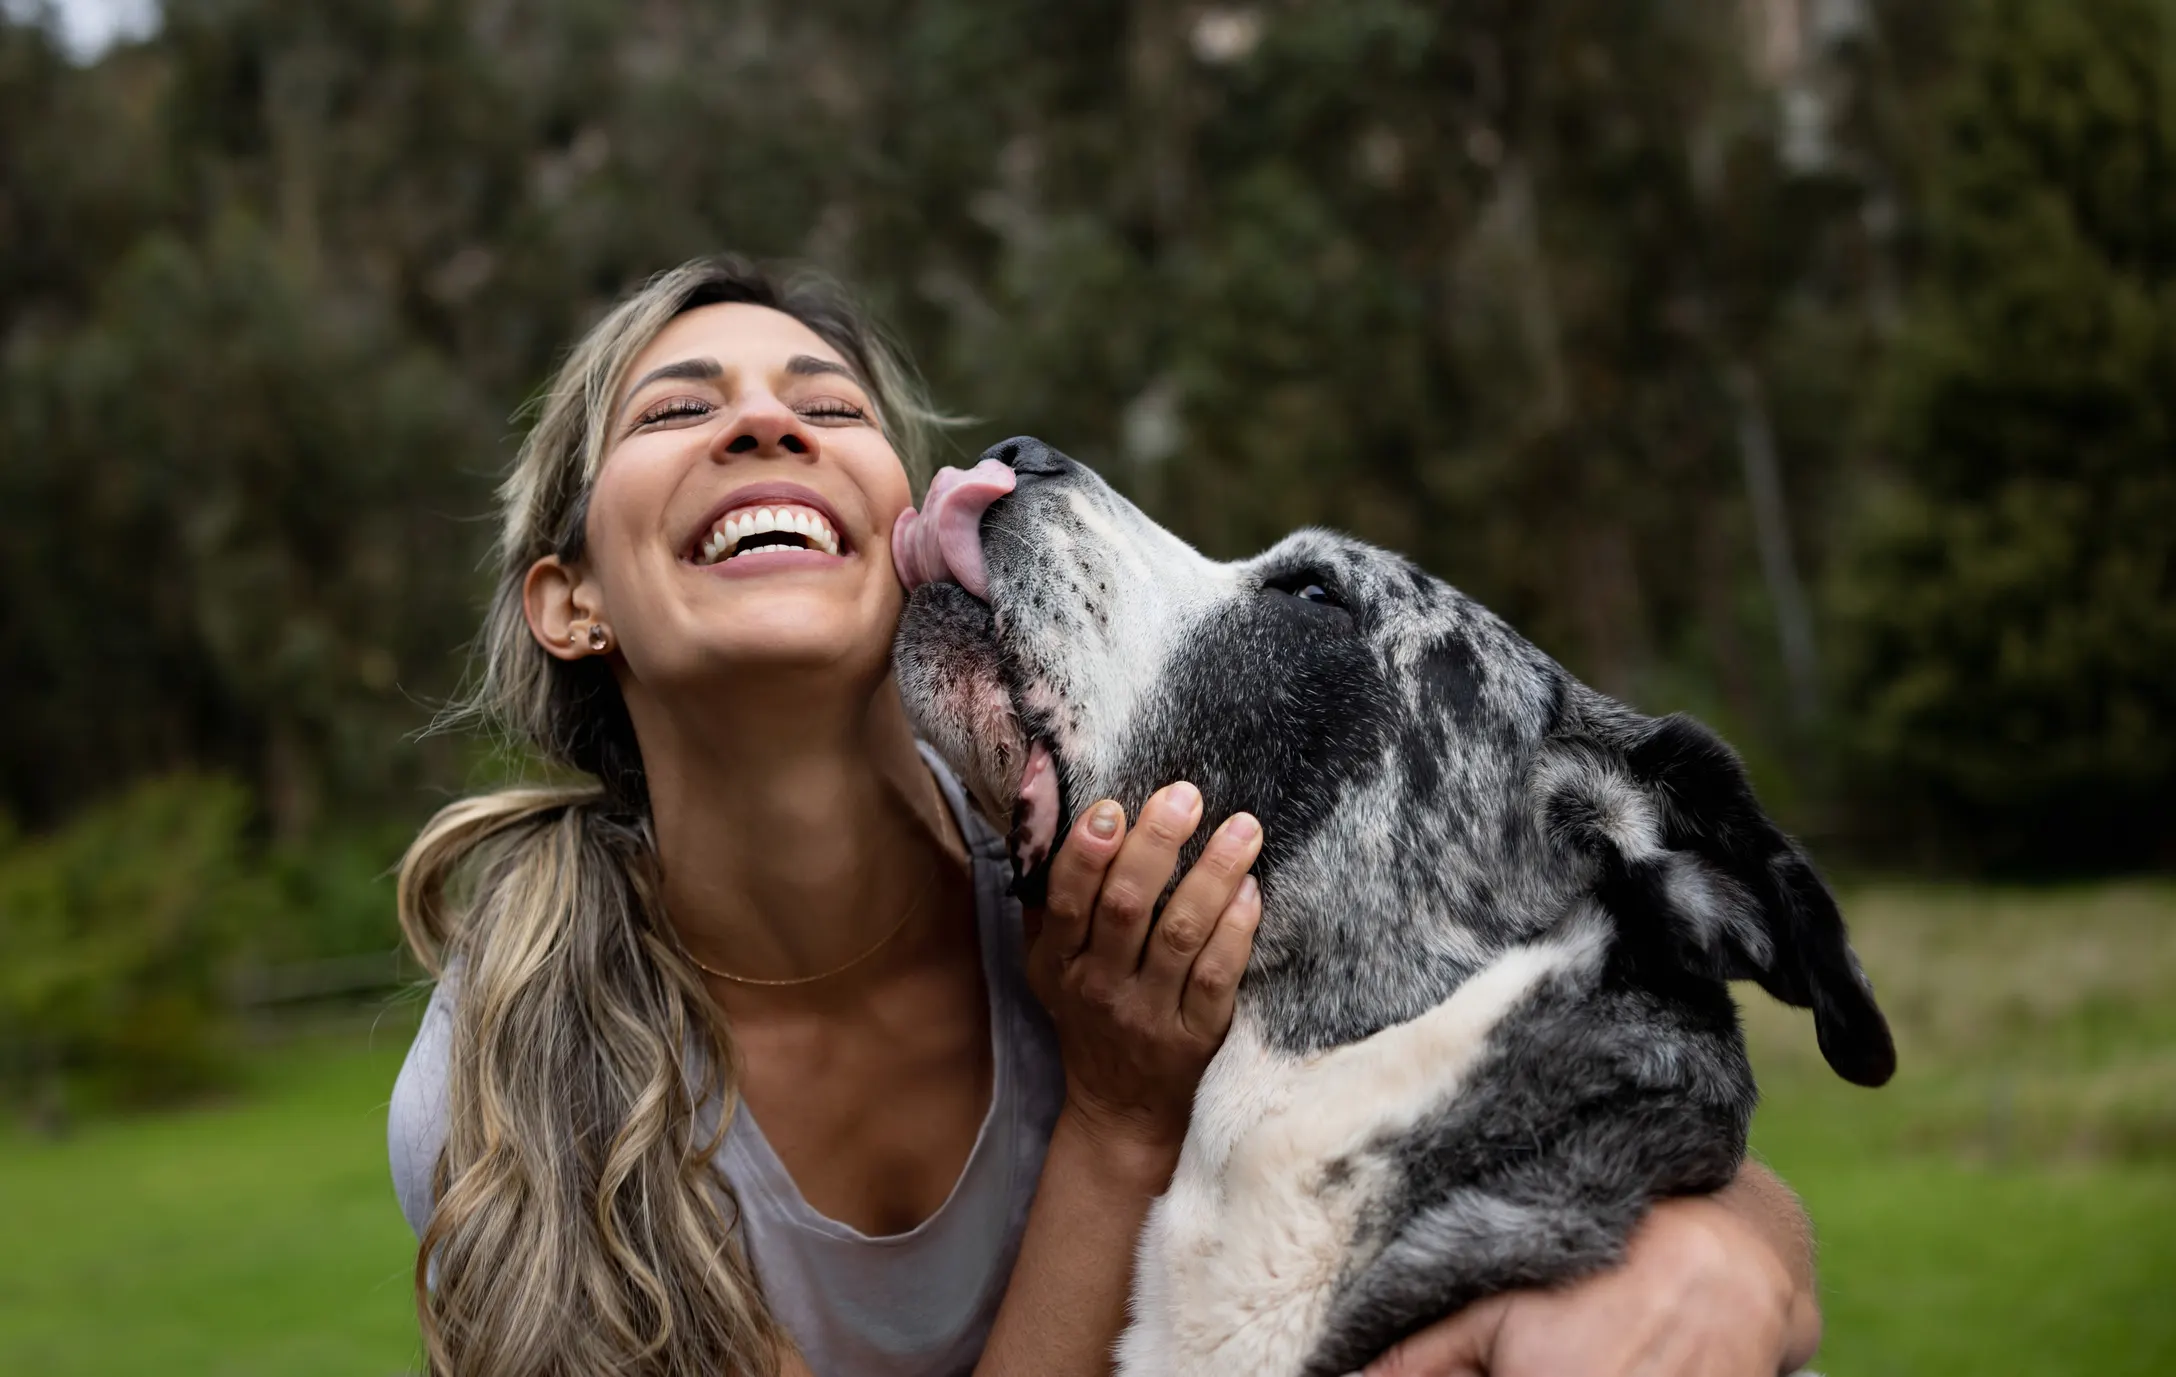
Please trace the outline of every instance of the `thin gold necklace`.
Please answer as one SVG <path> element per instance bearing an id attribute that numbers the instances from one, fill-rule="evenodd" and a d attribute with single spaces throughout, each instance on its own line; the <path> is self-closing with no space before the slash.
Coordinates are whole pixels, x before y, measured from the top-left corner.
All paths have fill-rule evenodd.
<path id="1" fill-rule="evenodd" d="M 874 944 L 858 955 L 841 965 L 814 975 L 779 979 L 748 977 L 711 966 L 695 956 L 683 940 L 682 949 L 689 961 L 706 974 L 740 984 L 764 987 L 788 987 L 816 983 L 842 974 L 869 960 L 897 937 L 920 910 L 929 891 L 925 888 L 915 902 L 908 907 L 897 924 Z"/>

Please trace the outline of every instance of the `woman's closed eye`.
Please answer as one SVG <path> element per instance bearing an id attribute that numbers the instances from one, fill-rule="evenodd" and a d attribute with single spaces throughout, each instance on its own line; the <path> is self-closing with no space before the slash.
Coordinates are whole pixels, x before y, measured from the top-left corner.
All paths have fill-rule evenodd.
<path id="1" fill-rule="evenodd" d="M 821 424 L 827 423 L 835 424 L 865 421 L 868 415 L 864 408 L 841 398 L 824 397 L 797 404 L 793 409 L 805 420 Z"/>
<path id="2" fill-rule="evenodd" d="M 645 408 L 637 416 L 630 430 L 640 430 L 677 421 L 707 417 L 720 409 L 719 404 L 709 399 L 689 396 L 677 396 L 663 399 Z M 867 410 L 851 402 L 838 398 L 824 397 L 795 404 L 793 410 L 806 422 L 831 425 L 857 423 L 867 420 Z"/>
<path id="3" fill-rule="evenodd" d="M 640 429 L 679 418 L 705 416 L 716 410 L 716 404 L 706 399 L 684 396 L 663 399 L 642 410 L 637 416 L 632 429 Z"/>

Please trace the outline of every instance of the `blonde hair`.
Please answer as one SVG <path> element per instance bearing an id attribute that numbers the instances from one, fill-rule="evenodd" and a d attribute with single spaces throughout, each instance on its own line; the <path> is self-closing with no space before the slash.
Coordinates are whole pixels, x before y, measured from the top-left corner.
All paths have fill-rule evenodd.
<path id="1" fill-rule="evenodd" d="M 558 661 L 534 642 L 522 610 L 522 579 L 538 558 L 581 559 L 590 490 L 607 448 L 612 403 L 628 367 L 671 318 L 702 305 L 739 301 L 776 308 L 805 322 L 861 375 L 885 432 L 917 482 L 934 416 L 901 358 L 834 287 L 808 276 L 780 277 L 734 256 L 694 261 L 658 276 L 607 314 L 568 354 L 502 487 L 497 587 L 481 633 L 472 688 L 449 717 L 490 724 L 591 783 L 506 790 L 455 802 L 426 825 L 402 860 L 397 898 L 404 935 L 426 969 L 456 981 L 448 1086 L 448 1135 L 433 1174 L 434 1211 L 421 1240 L 414 1285 L 430 1371 L 463 1377 L 763 1374 L 778 1372 L 782 1341 L 734 1235 L 736 1203 L 714 1160 L 736 1104 L 736 1060 L 730 1034 L 660 907 L 659 871 L 639 750 L 616 683 L 602 660 Z"/>

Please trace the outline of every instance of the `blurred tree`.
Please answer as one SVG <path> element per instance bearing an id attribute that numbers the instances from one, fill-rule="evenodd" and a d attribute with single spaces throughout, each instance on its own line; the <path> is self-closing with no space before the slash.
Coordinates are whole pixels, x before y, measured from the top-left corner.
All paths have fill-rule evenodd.
<path id="1" fill-rule="evenodd" d="M 2166 803 L 2176 778 L 2176 412 L 2176 17 L 2160 0 L 1987 0 L 1968 29 L 1931 188 L 1925 274 L 1890 375 L 1879 431 L 1889 461 L 1840 587 L 1840 614 L 1851 639 L 1850 684 L 1872 796 L 1894 803 L 1882 816 L 1905 834 L 1936 837 L 1956 856 L 2008 869 L 2121 865 L 2176 858 L 2176 823 Z"/>
<path id="2" fill-rule="evenodd" d="M 194 766 L 230 769 L 258 786 L 276 832 L 295 836 L 314 823 L 330 791 L 358 806 L 410 776 L 387 762 L 383 747 L 418 717 L 404 690 L 445 689 L 449 654 L 468 634 L 473 548 L 456 521 L 474 508 L 480 486 L 459 456 L 489 452 L 459 379 L 428 349 L 401 341 L 369 301 L 324 283 L 237 210 L 198 243 L 151 235 L 112 270 L 89 320 L 58 340 L 18 343 L 5 372 L 8 463 L 0 479 L 0 503 L 8 512 L 6 638 L 25 655 L 22 700 L 0 747 L 16 807 L 38 817 L 141 773 Z"/>
<path id="3" fill-rule="evenodd" d="M 0 319 L 10 334 L 60 325 L 94 292 L 99 275 L 170 204 L 172 189 L 157 127 L 158 79 L 155 63 L 137 52 L 120 52 L 88 71 L 72 66 L 43 28 L 0 19 L 0 250 Z"/>

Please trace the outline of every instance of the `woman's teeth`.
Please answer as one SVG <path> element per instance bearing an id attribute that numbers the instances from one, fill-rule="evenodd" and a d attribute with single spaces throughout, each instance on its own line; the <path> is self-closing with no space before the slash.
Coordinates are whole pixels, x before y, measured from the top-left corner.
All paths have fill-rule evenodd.
<path id="1" fill-rule="evenodd" d="M 696 564 L 708 565 L 736 558 L 760 556 L 769 552 L 794 549 L 812 549 L 836 556 L 840 553 L 840 542 L 834 529 L 822 515 L 811 508 L 792 506 L 741 509 L 730 514 L 715 526 L 697 550 Z"/>

